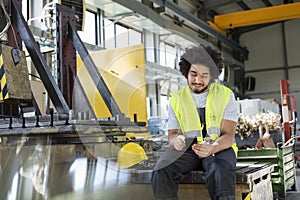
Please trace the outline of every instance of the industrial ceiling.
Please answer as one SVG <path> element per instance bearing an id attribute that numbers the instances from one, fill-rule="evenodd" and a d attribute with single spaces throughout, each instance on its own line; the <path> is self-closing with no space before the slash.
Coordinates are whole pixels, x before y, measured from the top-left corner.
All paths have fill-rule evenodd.
<path id="1" fill-rule="evenodd" d="M 86 3 L 99 8 L 105 11 L 105 15 L 110 19 L 132 25 L 140 29 L 145 29 L 156 33 L 165 38 L 171 39 L 176 43 L 183 43 L 184 41 L 205 43 L 206 42 L 217 44 L 224 44 L 237 53 L 238 60 L 242 61 L 247 59 L 248 52 L 246 48 L 239 45 L 239 37 L 242 33 L 263 27 L 289 19 L 300 18 L 300 0 L 206 0 L 125 0 L 104 0 L 100 1 L 94 0 L 86 0 Z"/>

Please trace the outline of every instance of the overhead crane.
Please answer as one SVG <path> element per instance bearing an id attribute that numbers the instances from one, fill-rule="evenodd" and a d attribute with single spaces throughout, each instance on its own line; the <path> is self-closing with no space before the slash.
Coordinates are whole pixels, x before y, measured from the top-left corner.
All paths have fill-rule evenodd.
<path id="1" fill-rule="evenodd" d="M 248 26 L 261 24 L 275 22 L 300 18 L 300 2 L 293 3 L 269 7 L 250 10 L 237 12 L 225 14 L 217 15 L 214 18 L 214 22 L 209 21 L 208 24 L 223 34 L 225 34 L 224 30 Z"/>

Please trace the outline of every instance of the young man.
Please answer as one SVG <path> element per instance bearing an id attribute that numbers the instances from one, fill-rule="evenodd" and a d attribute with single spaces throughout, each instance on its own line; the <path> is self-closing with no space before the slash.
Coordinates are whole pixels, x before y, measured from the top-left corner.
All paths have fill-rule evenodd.
<path id="1" fill-rule="evenodd" d="M 162 154 L 155 167 L 152 176 L 152 188 L 156 199 L 177 199 L 178 185 L 191 170 L 203 170 L 203 179 L 205 182 L 209 193 L 212 199 L 235 199 L 235 172 L 237 147 L 234 142 L 236 124 L 238 117 L 238 107 L 233 92 L 228 88 L 220 84 L 214 82 L 218 77 L 223 67 L 222 53 L 208 46 L 197 46 L 188 49 L 181 57 L 179 64 L 181 73 L 186 77 L 188 85 L 180 90 L 172 94 L 170 101 L 169 112 L 168 130 L 169 148 Z"/>

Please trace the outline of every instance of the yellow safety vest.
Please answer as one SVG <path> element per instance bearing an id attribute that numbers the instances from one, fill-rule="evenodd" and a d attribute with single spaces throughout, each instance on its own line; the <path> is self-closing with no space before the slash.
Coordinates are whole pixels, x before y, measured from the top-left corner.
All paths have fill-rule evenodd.
<path id="1" fill-rule="evenodd" d="M 190 137 L 200 137 L 200 141 L 203 141 L 202 134 L 202 127 L 199 116 L 190 88 L 187 86 L 182 89 L 172 94 L 170 101 L 174 112 L 177 118 L 182 131 L 185 136 Z M 221 133 L 220 129 L 221 123 L 223 117 L 224 111 L 230 99 L 230 94 L 231 90 L 224 86 L 216 83 L 212 83 L 209 88 L 209 91 L 207 96 L 205 112 L 206 124 L 207 133 L 211 140 L 215 140 L 219 137 Z M 232 146 L 237 156 L 237 147 L 235 143 Z"/>

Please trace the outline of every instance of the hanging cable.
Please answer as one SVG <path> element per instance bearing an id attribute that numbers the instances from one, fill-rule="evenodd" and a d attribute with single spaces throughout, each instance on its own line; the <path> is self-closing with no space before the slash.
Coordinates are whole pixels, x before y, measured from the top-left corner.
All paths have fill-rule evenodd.
<path id="1" fill-rule="evenodd" d="M 6 17 L 6 22 L 7 22 L 5 27 L 3 29 L 0 34 L 0 38 L 3 38 L 1 37 L 5 36 L 5 32 L 6 34 L 11 24 L 10 18 L 5 9 L 4 3 L 3 0 L 0 0 L 1 7 L 4 13 L 5 19 Z"/>
<path id="2" fill-rule="evenodd" d="M 40 16 L 28 19 L 27 21 L 28 25 L 31 25 L 31 22 L 36 20 L 40 20 L 41 24 L 41 29 L 44 30 L 48 29 L 50 25 L 51 22 L 47 21 L 50 20 L 55 20 L 52 18 L 52 14 L 47 14 L 47 12 L 49 12 L 54 9 L 54 7 L 57 2 L 56 1 L 52 1 L 54 2 L 47 3 L 43 8 Z"/>
<path id="3" fill-rule="evenodd" d="M 7 32 L 9 28 L 10 27 L 11 27 L 13 35 L 15 42 L 16 45 L 19 50 L 19 47 L 16 36 L 14 28 L 11 23 L 10 17 L 5 8 L 5 6 L 3 0 L 0 0 L 1 7 L 5 16 L 7 23 L 3 30 L 2 30 L 0 34 L 0 38 L 4 37 Z"/>

